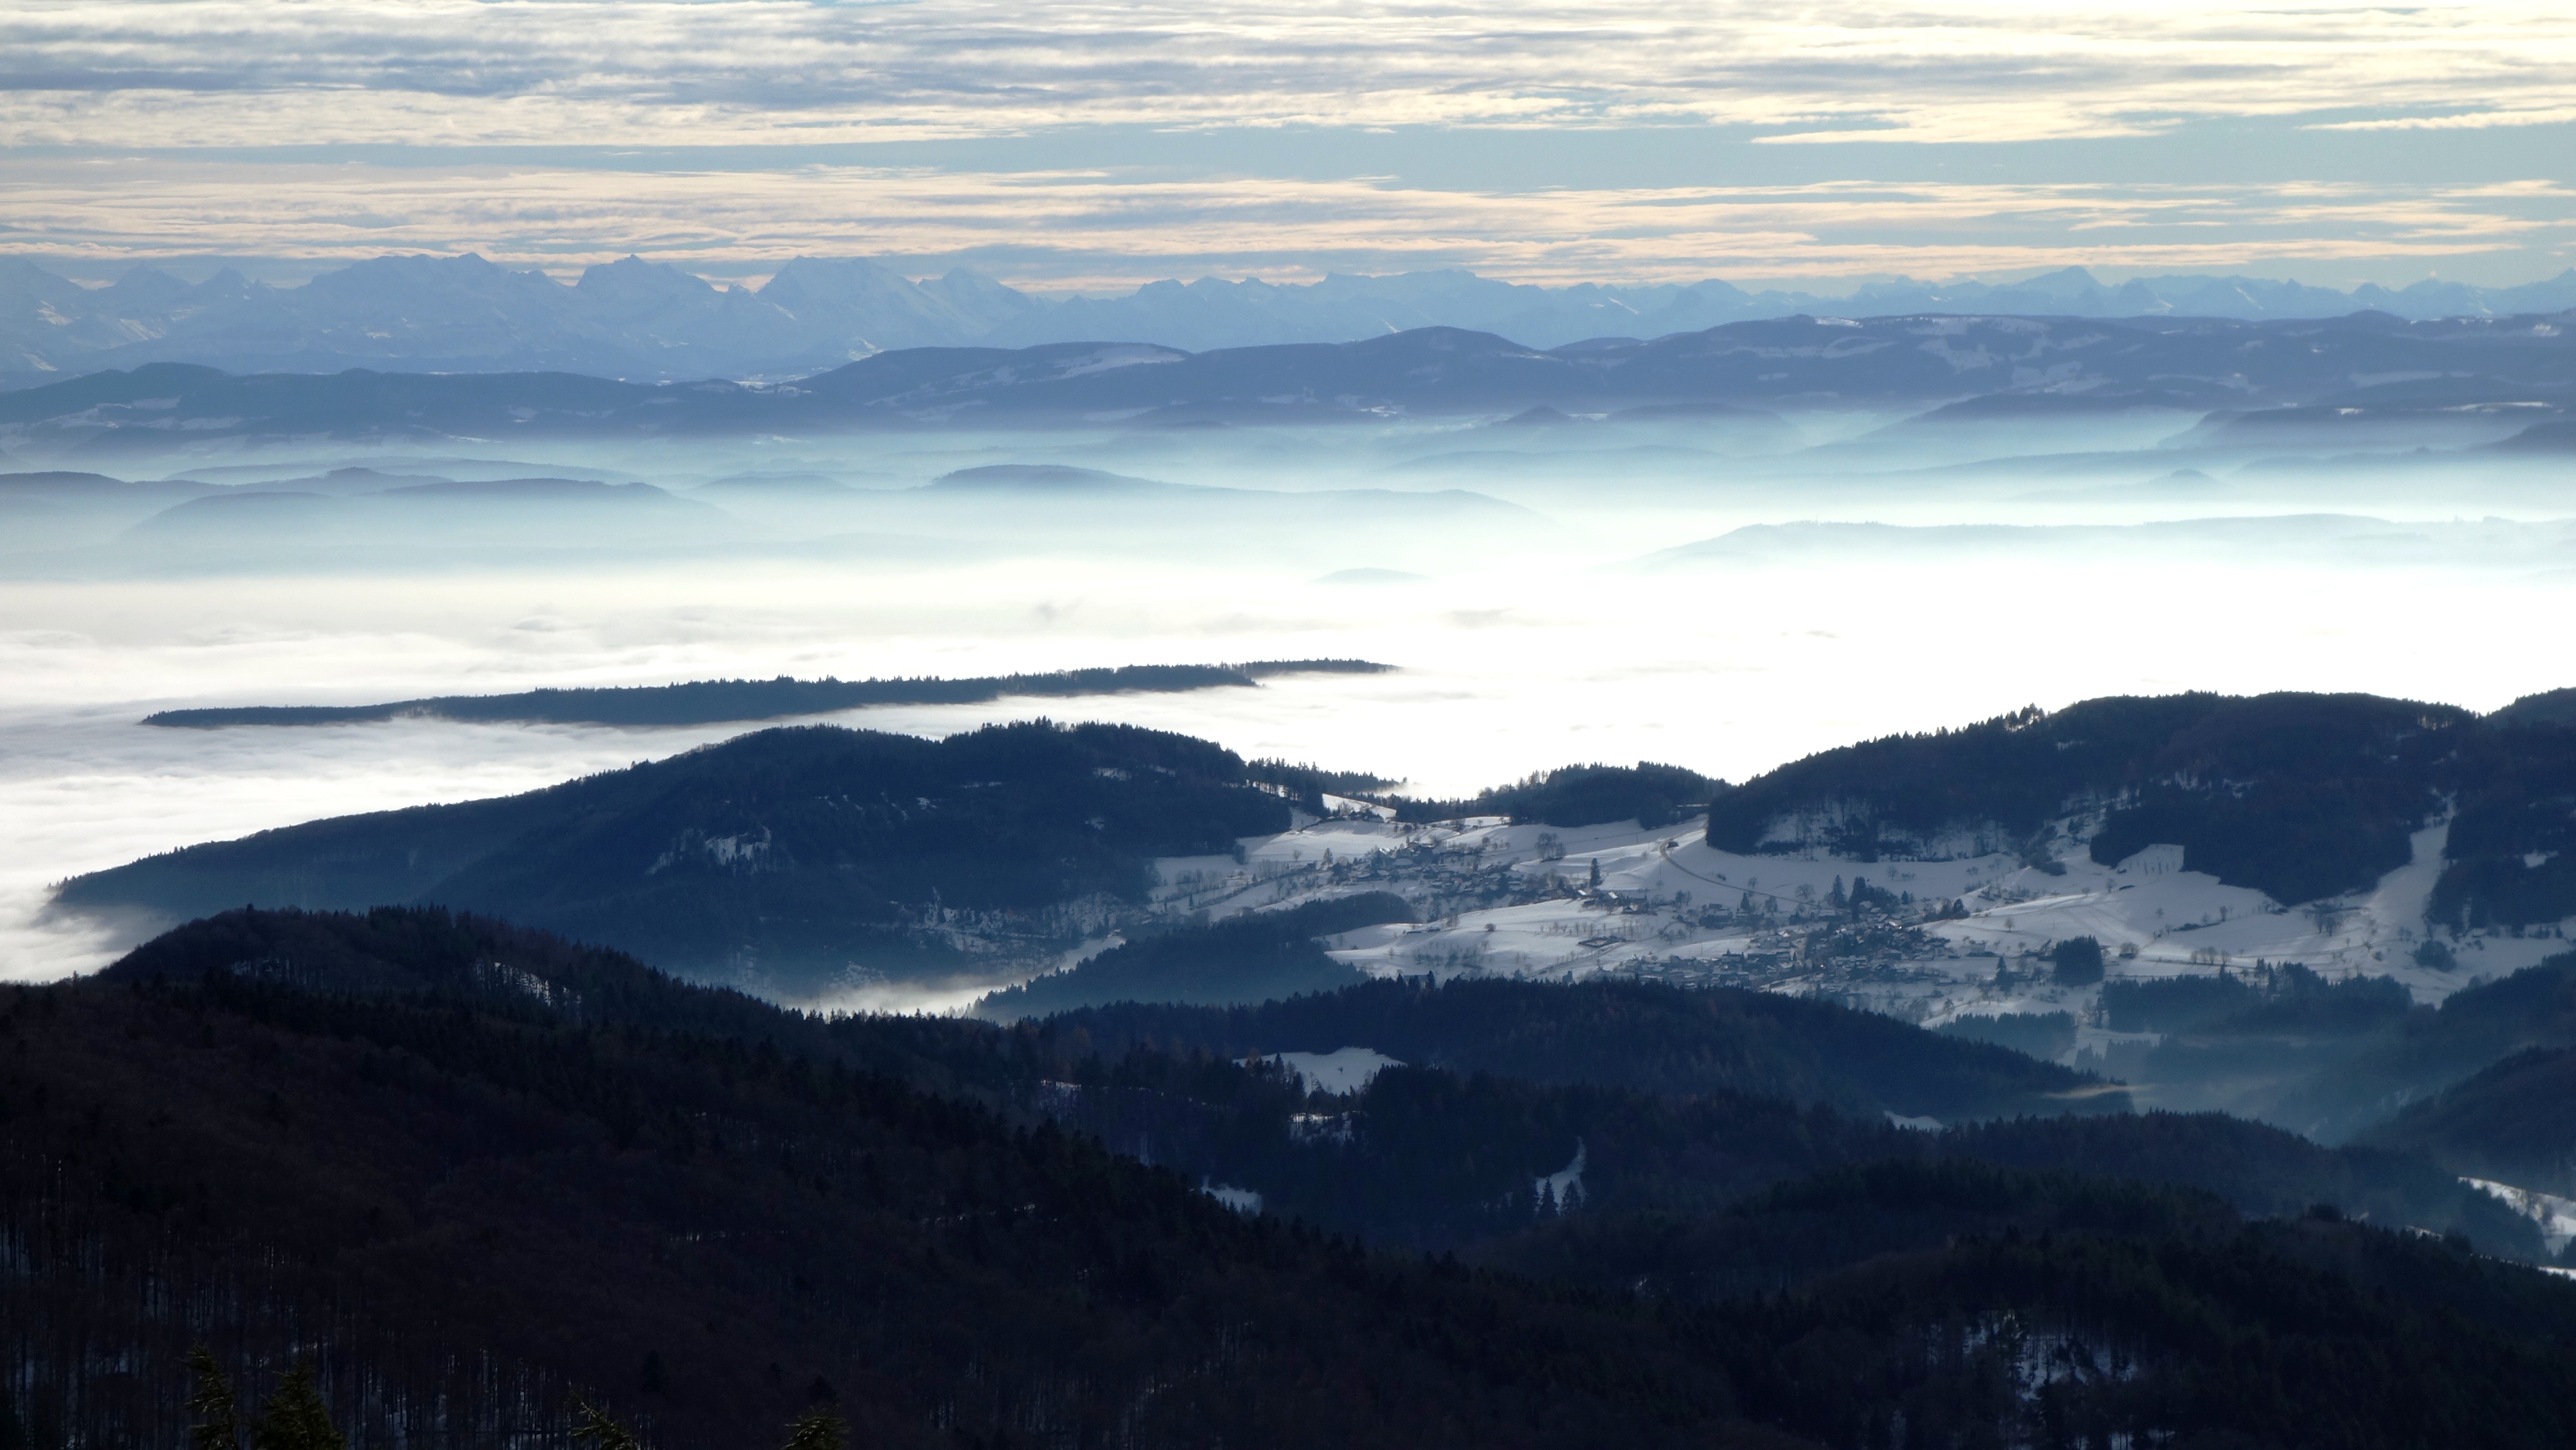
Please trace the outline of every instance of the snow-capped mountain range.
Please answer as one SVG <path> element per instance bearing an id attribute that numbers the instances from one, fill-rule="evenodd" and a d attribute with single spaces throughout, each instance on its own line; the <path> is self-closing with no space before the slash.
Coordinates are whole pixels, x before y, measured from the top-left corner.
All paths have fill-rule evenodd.
<path id="1" fill-rule="evenodd" d="M 795 258 L 757 289 L 717 285 L 672 266 L 631 258 L 589 268 L 571 285 L 471 255 L 381 257 L 323 274 L 298 287 L 270 287 L 227 270 L 194 285 L 144 265 L 107 287 L 87 288 L 20 258 L 0 258 L 0 385 L 16 386 L 155 361 L 189 361 L 235 371 L 565 371 L 649 381 L 803 376 L 886 350 L 931 346 L 1019 347 L 1070 341 L 1135 341 L 1194 351 L 1268 344 L 1347 341 L 1434 325 L 1485 331 L 1545 349 L 1597 338 L 1650 338 L 1735 322 L 1805 314 L 1850 317 L 1936 312 L 2072 317 L 2199 316 L 2244 319 L 2331 317 L 2371 309 L 2410 319 L 2549 313 L 2576 306 L 2576 269 L 2520 288 L 2488 289 L 2429 280 L 2397 292 L 2368 285 L 2353 292 L 2241 277 L 2170 276 L 2107 286 L 2079 267 L 2003 287 L 1978 282 L 1873 284 L 1846 298 L 1741 289 L 1718 279 L 1685 285 L 1538 287 L 1445 270 L 1384 276 L 1334 275 L 1304 286 L 1215 279 L 1153 282 L 1124 297 L 1047 299 L 962 268 L 921 280 L 866 258 Z"/>

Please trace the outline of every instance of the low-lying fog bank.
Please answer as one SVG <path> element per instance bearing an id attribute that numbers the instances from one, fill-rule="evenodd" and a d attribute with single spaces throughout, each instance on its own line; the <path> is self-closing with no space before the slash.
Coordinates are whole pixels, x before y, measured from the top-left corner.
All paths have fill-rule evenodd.
<path id="1" fill-rule="evenodd" d="M 976 433 L 680 445 L 202 448 L 45 464 L 114 475 L 0 482 L 0 679 L 0 971 L 39 978 L 101 964 L 128 943 L 114 933 L 37 921 L 47 883 L 155 851 L 336 813 L 507 793 L 728 737 L 754 725 L 638 730 L 411 720 L 313 729 L 149 730 L 133 723 L 156 708 L 312 704 L 716 678 L 945 676 L 1270 658 L 1368 658 L 1404 667 L 1393 675 L 1272 679 L 1260 689 L 842 711 L 841 722 L 927 734 L 1033 715 L 1143 723 L 1217 740 L 1238 751 L 1400 776 L 1424 793 L 1459 794 L 1567 762 L 1665 760 L 1731 779 L 1843 742 L 2112 693 L 2353 689 L 2486 708 L 2566 681 L 2530 638 L 2571 604 L 2565 469 L 2549 460 L 2408 451 L 2392 437 L 2350 456 L 2234 438 L 2161 416 L 2071 438 L 2063 425 L 1950 429 L 1867 413 L 1800 413 L 1757 441 L 1700 420 L 1459 422 L 1342 428 Z"/>

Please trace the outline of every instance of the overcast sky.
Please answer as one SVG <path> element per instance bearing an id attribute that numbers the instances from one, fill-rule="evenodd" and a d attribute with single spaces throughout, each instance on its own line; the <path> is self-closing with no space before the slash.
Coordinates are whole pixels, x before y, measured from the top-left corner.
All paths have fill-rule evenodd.
<path id="1" fill-rule="evenodd" d="M 798 252 L 908 256 L 923 270 L 962 260 L 1023 284 L 1100 290 L 1167 275 L 1273 276 L 1454 265 L 1535 282 L 1727 279 L 1839 285 L 1880 275 L 2001 277 L 2080 262 L 2113 277 L 2232 269 L 2317 282 L 2528 281 L 2576 264 L 2576 7 L 2551 4 L 2141 4 L 1649 3 L 1639 0 L 1403 4 L 1271 0 L 810 3 L 806 0 L 422 0 L 15 0 L 0 15 L 0 247 L 100 278 L 141 257 L 240 257 L 276 277 L 390 250 L 466 251 L 563 270 L 633 251 L 719 277 L 757 278 Z"/>

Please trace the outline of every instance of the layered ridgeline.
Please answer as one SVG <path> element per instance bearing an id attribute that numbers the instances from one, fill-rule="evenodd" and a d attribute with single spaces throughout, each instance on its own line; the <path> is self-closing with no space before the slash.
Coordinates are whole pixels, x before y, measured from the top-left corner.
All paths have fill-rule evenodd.
<path id="1" fill-rule="evenodd" d="M 1251 661 L 1224 665 L 1149 665 L 961 678 L 921 677 L 843 681 L 836 678 L 699 681 L 663 686 L 556 688 L 498 695 L 446 696 L 357 706 L 235 706 L 160 711 L 143 717 L 144 725 L 180 728 L 344 724 L 420 718 L 492 723 L 514 722 L 665 726 L 774 719 L 872 706 L 977 703 L 1008 697 L 1055 698 L 1117 693 L 1161 693 L 1225 687 L 1257 687 L 1262 678 L 1309 673 L 1382 673 L 1394 668 L 1364 660 Z"/>
<path id="2" fill-rule="evenodd" d="M 1401 819 L 1458 810 L 1563 828 L 1622 821 L 1681 840 L 1704 801 L 1707 845 L 1721 852 L 1872 862 L 2015 855 L 2040 879 L 2078 856 L 2111 867 L 2151 845 L 2173 848 L 2173 865 L 2258 894 L 2265 910 L 2346 900 L 2425 850 L 2436 874 L 2419 920 L 2389 923 L 2404 934 L 2556 927 L 2576 902 L 2576 727 L 2534 704 L 2480 718 L 2455 708 L 2359 696 L 2113 698 L 1823 752 L 1733 787 L 1672 766 L 1570 766 L 1462 801 L 1428 803 L 1382 794 L 1384 779 L 1281 762 L 1248 762 L 1207 741 L 1114 727 L 1000 726 L 940 741 L 819 727 L 761 732 L 701 751 L 516 797 L 333 819 L 160 855 L 66 883 L 56 909 L 180 920 L 241 903 L 347 908 L 420 901 L 493 912 L 619 946 L 673 969 L 811 997 L 855 966 L 886 976 L 1021 976 L 1113 928 L 1137 941 L 1117 969 L 1158 982 L 1144 938 L 1197 901 L 1157 892 L 1157 860 L 1222 860 L 1352 796 Z M 1554 878 L 1509 870 L 1496 869 L 1440 867 L 1397 882 L 1376 869 L 1300 875 L 1306 897 L 1229 895 L 1227 911 L 1394 888 L 1415 916 L 1566 894 Z M 1345 927 L 1318 925 L 1236 943 L 1298 991 L 1352 980 L 1301 943 Z M 1040 984 L 1029 1011 L 1118 1000 L 1091 988 Z M 1217 995 L 1157 987 L 1164 1000 L 1249 1001 L 1277 993 L 1250 981 Z M 1721 901 L 1752 893 L 1714 882 Z"/>
<path id="3" fill-rule="evenodd" d="M 1564 417 L 1735 434 L 1767 451 L 1798 441 L 1777 416 L 1831 397 L 1839 407 L 1940 410 L 1925 425 L 2107 421 L 2132 413 L 2169 417 L 2176 435 L 2202 420 L 2210 446 L 2274 451 L 2351 440 L 2366 446 L 2491 444 L 2524 432 L 2555 448 L 2576 395 L 2576 337 L 2556 321 L 2533 316 L 2410 323 L 2364 314 L 2317 322 L 2144 318 L 2113 322 L 1974 316 L 1782 317 L 1637 339 L 1599 339 L 1543 351 L 1494 333 L 1433 326 L 1343 342 L 1190 351 L 1136 340 L 1069 341 L 1020 348 L 927 347 L 885 352 L 783 385 L 706 381 L 656 385 L 560 372 L 237 374 L 166 361 L 0 393 L 0 416 L 25 458 L 165 451 L 171 439 L 323 437 L 401 440 L 722 437 L 849 430 L 1082 425 L 1121 415 L 1128 426 L 1356 422 L 1553 410 Z"/>
<path id="4" fill-rule="evenodd" d="M 2171 275 L 2106 286 L 2078 267 L 1999 287 L 1973 280 L 1876 282 L 1849 296 L 1743 290 L 1715 278 L 1689 285 L 1540 287 L 1450 270 L 1381 276 L 1334 274 L 1310 285 L 1213 279 L 1151 282 L 1126 297 L 1056 299 L 1022 292 L 966 268 L 916 280 L 891 264 L 860 258 L 792 258 L 759 288 L 717 286 L 680 268 L 631 257 L 589 268 L 571 285 L 467 255 L 373 257 L 285 289 L 254 283 L 228 269 L 194 285 L 141 265 L 110 287 L 87 288 L 21 259 L 0 258 L 0 342 L 23 377 L 171 359 L 244 369 L 321 370 L 359 364 L 444 372 L 555 368 L 640 377 L 772 375 L 824 369 L 876 350 L 1122 338 L 1197 349 L 1270 343 L 1331 342 L 1431 324 L 1485 329 L 1542 347 L 1620 334 L 1651 336 L 1748 318 L 1941 312 L 2064 317 L 2340 317 L 2366 308 L 2411 319 L 2549 312 L 2576 305 L 2576 272 L 2510 289 L 2428 280 L 2396 292 L 2368 284 L 2351 292 L 2241 276 Z"/>
<path id="5" fill-rule="evenodd" d="M 2215 1118 L 2024 1119 L 1932 1134 L 1748 1093 L 1689 1095 L 1390 1067 L 1353 1098 L 1312 1095 L 1283 1067 L 1216 1055 L 1242 1040 L 1293 1051 L 1256 1013 L 995 1026 L 930 1018 L 815 1018 L 669 979 L 618 955 L 435 910 L 331 916 L 235 911 L 160 938 L 93 980 L 0 995 L 0 1210 L 21 1248 L 0 1269 L 1 1424 L 17 1443 L 176 1443 L 189 1425 L 183 1354 L 199 1340 L 253 1400 L 297 1357 L 313 1360 L 328 1410 L 364 1444 L 435 1421 L 468 1442 L 564 1443 L 577 1394 L 664 1444 L 754 1447 L 811 1405 L 835 1407 L 865 1444 L 1682 1445 L 1878 1445 L 1897 1422 L 1946 1442 L 2559 1445 L 2576 1425 L 2576 1288 L 2485 1255 L 2536 1253 L 2530 1225 L 2405 1154 L 2336 1155 L 2275 1131 Z M 1350 1009 L 1489 1053 L 1548 1012 L 1420 989 Z M 1196 1186 L 1235 1168 L 1210 1184 L 1286 1206 L 1253 1218 Z M 1107 1151 L 1150 1130 L 1159 1168 Z M 1764 1030 L 1799 1040 L 1811 1021 L 1790 1016 Z"/>

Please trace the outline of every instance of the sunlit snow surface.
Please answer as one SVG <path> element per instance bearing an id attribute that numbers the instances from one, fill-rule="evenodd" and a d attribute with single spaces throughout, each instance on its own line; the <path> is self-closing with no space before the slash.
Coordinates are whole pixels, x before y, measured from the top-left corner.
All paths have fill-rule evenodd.
<path id="1" fill-rule="evenodd" d="M 2303 471 L 2143 451 L 2087 461 L 1920 469 L 1885 447 L 1830 463 L 1745 460 L 1676 432 L 1644 447 L 1559 448 L 1446 424 L 1401 433 L 965 437 L 700 450 L 515 451 L 528 471 L 651 479 L 676 490 L 740 471 L 817 472 L 851 482 L 847 498 L 724 497 L 725 526 L 607 548 L 560 529 L 485 548 L 394 538 L 371 547 L 244 544 L 143 552 L 114 529 L 14 517 L 0 556 L 0 973 L 36 979 L 100 965 L 131 942 L 87 924 L 38 920 L 49 883 L 156 851 L 340 813 L 516 792 L 762 727 L 635 730 L 408 721 L 319 729 L 156 730 L 133 723 L 151 709 L 186 705 L 352 703 L 438 694 L 729 677 L 967 675 L 1115 664 L 1344 656 L 1402 665 L 1393 675 L 1280 677 L 1257 689 L 843 712 L 836 722 L 933 734 L 1029 715 L 1126 721 L 1210 737 L 1238 751 L 1402 777 L 1416 794 L 1457 795 L 1571 762 L 1664 760 L 1737 780 L 1824 747 L 2118 692 L 2362 690 L 2486 708 L 2570 681 L 2509 622 L 2563 619 L 2576 599 L 2561 471 Z M 1865 874 L 1893 891 L 2013 893 L 1940 930 L 1957 949 L 2020 949 L 2080 931 L 2140 946 L 2130 971 L 2187 970 L 2194 950 L 2396 972 L 2429 997 L 2454 983 L 2406 968 L 2397 934 L 2431 878 L 2429 854 L 2330 934 L 2200 878 L 2123 882 L 2079 859 L 2063 878 L 2024 879 L 2003 859 L 1889 866 L 1721 857 L 1688 830 L 1560 832 L 1567 861 L 1542 866 L 1532 832 L 1486 825 L 1450 833 L 1527 873 L 1601 866 L 1609 889 L 1708 902 Z M 1545 905 L 1351 938 L 1341 949 L 1368 970 L 1580 974 L 1648 955 L 1741 956 L 1761 944 L 1675 929 L 1671 917 Z M 994 497 L 888 493 L 966 465 L 1064 461 L 1186 484 L 1287 492 L 1295 504 L 1183 493 L 1091 520 L 1088 505 L 1032 510 Z M 2044 992 L 1991 990 L 1991 956 L 1937 962 L 1910 1010 L 1942 1015 L 2049 1005 Z M 1263 864 L 1379 849 L 1399 834 L 1381 822 L 1336 822 L 1253 847 Z M 2542 944 L 2484 939 L 2465 950 L 2459 979 L 2509 970 Z M 2149 486 L 2187 461 L 2225 485 L 2178 499 Z M 1802 417 L 1810 439 L 1856 439 L 1887 418 Z M 1362 589 L 1322 580 L 1355 568 L 1422 575 Z M 95 466 L 146 478 L 221 459 Z M 342 448 L 307 462 L 408 464 Z"/>
<path id="2" fill-rule="evenodd" d="M 2539 1227 L 2545 1248 L 2554 1257 L 2572 1240 L 2576 1240 L 2576 1200 L 2473 1177 L 2460 1180 L 2499 1199 L 2517 1212 L 2534 1220 Z"/>

